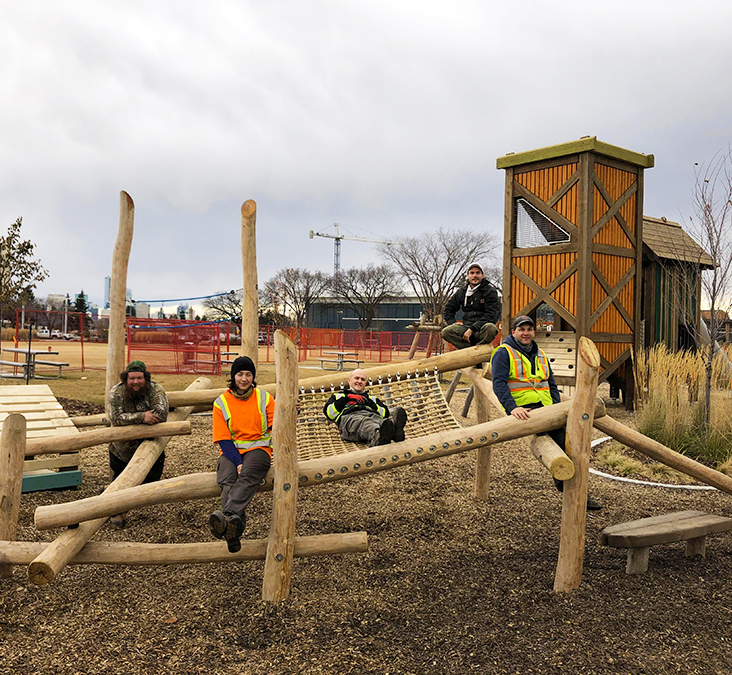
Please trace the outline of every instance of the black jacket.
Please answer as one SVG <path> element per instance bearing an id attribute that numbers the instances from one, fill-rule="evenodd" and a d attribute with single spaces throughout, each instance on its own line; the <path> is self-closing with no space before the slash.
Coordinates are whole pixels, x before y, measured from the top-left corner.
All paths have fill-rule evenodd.
<path id="1" fill-rule="evenodd" d="M 444 310 L 444 319 L 447 325 L 455 324 L 455 318 L 458 311 L 463 309 L 463 323 L 466 328 L 470 327 L 475 334 L 487 323 L 497 324 L 501 315 L 501 304 L 496 289 L 489 283 L 487 279 L 483 279 L 474 292 L 468 299 L 466 305 L 465 301 L 468 284 L 456 292 L 448 301 Z"/>

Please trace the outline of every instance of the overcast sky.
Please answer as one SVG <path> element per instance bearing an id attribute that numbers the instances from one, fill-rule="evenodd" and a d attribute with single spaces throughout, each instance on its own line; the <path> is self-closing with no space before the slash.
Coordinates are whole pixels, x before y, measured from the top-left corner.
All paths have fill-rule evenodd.
<path id="1" fill-rule="evenodd" d="M 50 273 L 36 294 L 84 292 L 101 305 L 118 226 L 120 189 L 135 199 L 135 231 L 127 282 L 137 300 L 187 298 L 241 287 L 240 205 L 248 199 L 256 200 L 259 285 L 284 266 L 333 271 L 333 239 L 308 238 L 309 229 L 330 234 L 336 221 L 345 235 L 380 239 L 414 235 L 440 227 L 467 228 L 502 235 L 504 173 L 495 168 L 496 157 L 588 136 L 656 157 L 656 167 L 646 172 L 645 214 L 677 220 L 690 214 L 694 162 L 705 162 L 732 141 L 732 38 L 732 1 L 503 2 L 481 1 L 210 1 L 2 1 L 0 32 L 1 139 L 0 212 L 2 229 L 22 215 L 24 236 L 37 243 L 37 256 Z M 343 241 L 342 268 L 379 261 L 372 244 Z"/>

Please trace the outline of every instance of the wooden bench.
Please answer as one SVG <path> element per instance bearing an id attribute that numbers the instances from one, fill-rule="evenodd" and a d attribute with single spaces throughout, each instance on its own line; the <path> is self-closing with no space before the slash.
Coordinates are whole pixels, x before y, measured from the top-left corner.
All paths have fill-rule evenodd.
<path id="1" fill-rule="evenodd" d="M 698 555 L 705 556 L 707 535 L 732 530 L 732 518 L 713 515 L 698 511 L 690 510 L 636 520 L 607 527 L 602 531 L 602 543 L 609 546 L 628 549 L 626 571 L 629 575 L 647 571 L 650 545 L 687 541 L 686 558 Z"/>
<path id="2" fill-rule="evenodd" d="M 37 379 L 59 379 L 62 374 L 62 367 L 68 367 L 70 364 L 61 362 L 40 360 L 36 359 L 34 362 L 34 366 L 42 365 L 45 366 L 58 367 L 58 375 L 54 377 L 55 376 L 49 376 L 39 375 L 34 371 L 33 377 Z"/>

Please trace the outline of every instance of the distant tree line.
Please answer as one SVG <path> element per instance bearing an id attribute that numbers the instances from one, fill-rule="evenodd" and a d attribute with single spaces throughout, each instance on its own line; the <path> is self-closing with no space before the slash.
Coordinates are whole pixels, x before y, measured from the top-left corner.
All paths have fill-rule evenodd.
<path id="1" fill-rule="evenodd" d="M 429 321 L 441 315 L 446 301 L 465 280 L 468 264 L 480 261 L 492 282 L 501 281 L 500 264 L 495 252 L 501 250 L 495 236 L 466 230 L 439 229 L 416 237 L 401 237 L 390 245 L 382 244 L 377 249 L 382 259 L 382 264 L 344 270 L 335 275 L 299 268 L 283 268 L 259 287 L 260 322 L 304 327 L 309 308 L 318 300 L 327 298 L 353 311 L 362 330 L 369 329 L 378 312 L 379 305 L 399 298 L 411 290 L 423 307 Z M 231 291 L 204 301 L 207 318 L 241 322 L 241 291 Z"/>

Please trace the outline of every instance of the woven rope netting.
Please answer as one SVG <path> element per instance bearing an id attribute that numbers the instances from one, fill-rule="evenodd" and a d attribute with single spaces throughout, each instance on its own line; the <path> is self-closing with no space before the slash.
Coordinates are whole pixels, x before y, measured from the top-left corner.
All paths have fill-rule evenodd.
<path id="1" fill-rule="evenodd" d="M 443 431 L 457 428 L 461 426 L 449 408 L 435 373 L 371 384 L 367 390 L 388 406 L 391 411 L 396 407 L 405 408 L 408 420 L 405 429 L 405 436 L 412 439 Z M 365 445 L 342 441 L 337 426 L 326 419 L 322 407 L 334 391 L 339 391 L 341 386 L 333 389 L 301 391 L 299 398 L 299 412 L 297 424 L 298 461 L 302 461 L 344 454 L 363 448 Z"/>

